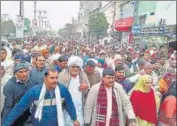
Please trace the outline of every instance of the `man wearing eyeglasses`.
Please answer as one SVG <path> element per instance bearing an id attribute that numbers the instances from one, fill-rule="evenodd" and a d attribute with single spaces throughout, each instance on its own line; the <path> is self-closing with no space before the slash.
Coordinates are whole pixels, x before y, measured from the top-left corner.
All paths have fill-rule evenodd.
<path id="1" fill-rule="evenodd" d="M 86 75 L 83 71 L 82 69 L 83 65 L 83 60 L 79 57 L 75 56 L 71 56 L 68 60 L 68 68 L 64 70 L 60 73 L 59 74 L 59 82 L 63 84 L 67 87 L 71 94 L 75 107 L 76 108 L 77 118 L 80 123 L 80 125 L 84 125 L 83 109 L 84 107 L 85 100 L 85 96 L 90 86 L 88 79 Z M 72 126 L 73 122 L 70 118 L 70 117 L 66 111 L 65 122 L 65 126 Z"/>

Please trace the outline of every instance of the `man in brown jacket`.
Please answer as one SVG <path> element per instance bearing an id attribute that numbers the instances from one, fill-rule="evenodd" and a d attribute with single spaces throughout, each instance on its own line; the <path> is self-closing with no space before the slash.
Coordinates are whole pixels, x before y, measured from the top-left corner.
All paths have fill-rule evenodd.
<path id="1" fill-rule="evenodd" d="M 100 82 L 101 80 L 100 74 L 97 70 L 96 72 L 95 69 L 96 63 L 95 65 L 94 61 L 90 60 L 89 59 L 84 70 L 84 72 L 85 72 L 90 83 L 90 87 L 91 87 L 96 84 Z"/>

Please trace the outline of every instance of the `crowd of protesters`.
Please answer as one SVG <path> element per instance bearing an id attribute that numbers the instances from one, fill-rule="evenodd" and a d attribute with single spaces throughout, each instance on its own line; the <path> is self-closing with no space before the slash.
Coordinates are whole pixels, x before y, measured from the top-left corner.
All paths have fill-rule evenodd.
<path id="1" fill-rule="evenodd" d="M 77 126 L 176 126 L 176 54 L 176 50 L 172 50 L 167 54 L 163 45 L 159 48 L 151 47 L 142 48 L 138 45 L 124 43 L 119 46 L 111 44 L 104 45 L 73 41 L 58 41 L 54 39 L 29 39 L 20 44 L 14 42 L 9 46 L 5 46 L 1 47 L 1 69 L 0 73 L 1 81 L 1 112 L 2 126 Z"/>

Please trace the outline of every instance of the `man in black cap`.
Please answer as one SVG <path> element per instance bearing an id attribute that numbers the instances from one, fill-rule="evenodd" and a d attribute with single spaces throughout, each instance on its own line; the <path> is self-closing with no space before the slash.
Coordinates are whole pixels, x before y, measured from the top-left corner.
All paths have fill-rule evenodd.
<path id="1" fill-rule="evenodd" d="M 21 63 L 16 64 L 14 68 L 14 75 L 6 84 L 3 89 L 3 93 L 5 97 L 4 106 L 3 110 L 2 111 L 2 121 L 6 118 L 8 114 L 11 110 L 20 100 L 23 95 L 31 88 L 36 85 L 37 85 L 37 83 L 35 79 L 30 77 L 29 70 L 29 66 L 28 64 L 24 62 L 19 62 Z M 20 116 L 12 126 L 20 126 L 26 124 L 26 120 L 27 122 L 29 115 L 30 117 L 30 113 L 29 109 L 25 111 L 22 116 Z"/>
<path id="2" fill-rule="evenodd" d="M 88 61 L 84 70 L 84 71 L 86 74 L 90 83 L 90 87 L 91 87 L 95 84 L 99 83 L 101 80 L 100 74 L 97 70 L 96 72 L 95 69 L 96 64 L 93 62 L 95 61 L 89 60 Z"/>
<path id="3" fill-rule="evenodd" d="M 126 114 L 128 118 L 128 121 L 131 126 L 136 126 L 136 119 L 131 103 L 122 86 L 119 84 L 115 82 L 115 71 L 111 68 L 105 68 L 103 72 L 103 77 L 101 82 L 95 85 L 93 85 L 88 94 L 87 99 L 85 106 L 84 115 L 84 120 L 86 125 L 90 125 L 95 126 L 95 125 L 100 126 L 125 126 L 123 110 L 125 110 Z"/>

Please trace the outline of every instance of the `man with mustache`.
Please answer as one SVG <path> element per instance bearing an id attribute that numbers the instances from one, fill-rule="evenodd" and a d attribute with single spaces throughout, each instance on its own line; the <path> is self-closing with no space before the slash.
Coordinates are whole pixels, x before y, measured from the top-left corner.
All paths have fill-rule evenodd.
<path id="1" fill-rule="evenodd" d="M 119 84 L 115 82 L 115 72 L 114 70 L 110 68 L 106 68 L 103 72 L 103 77 L 101 82 L 97 84 L 92 86 L 88 94 L 84 112 L 84 117 L 85 123 L 86 125 L 97 126 L 124 126 L 125 124 L 125 119 L 123 113 L 123 109 L 125 110 L 126 114 L 128 117 L 129 126 L 136 126 L 136 120 L 133 109 L 131 103 L 122 86 Z"/>
<path id="2" fill-rule="evenodd" d="M 68 90 L 65 86 L 58 82 L 58 72 L 54 69 L 47 69 L 49 70 L 45 72 L 44 83 L 42 83 L 36 86 L 31 89 L 22 97 L 20 101 L 11 111 L 7 116 L 3 122 L 2 126 L 10 126 L 29 106 L 31 107 L 32 119 L 32 125 L 37 126 L 65 126 L 64 121 L 63 111 L 64 109 L 69 113 L 70 117 L 73 122 L 73 126 L 80 126 L 79 122 L 77 121 L 77 117 L 74 105 L 70 94 Z"/>

